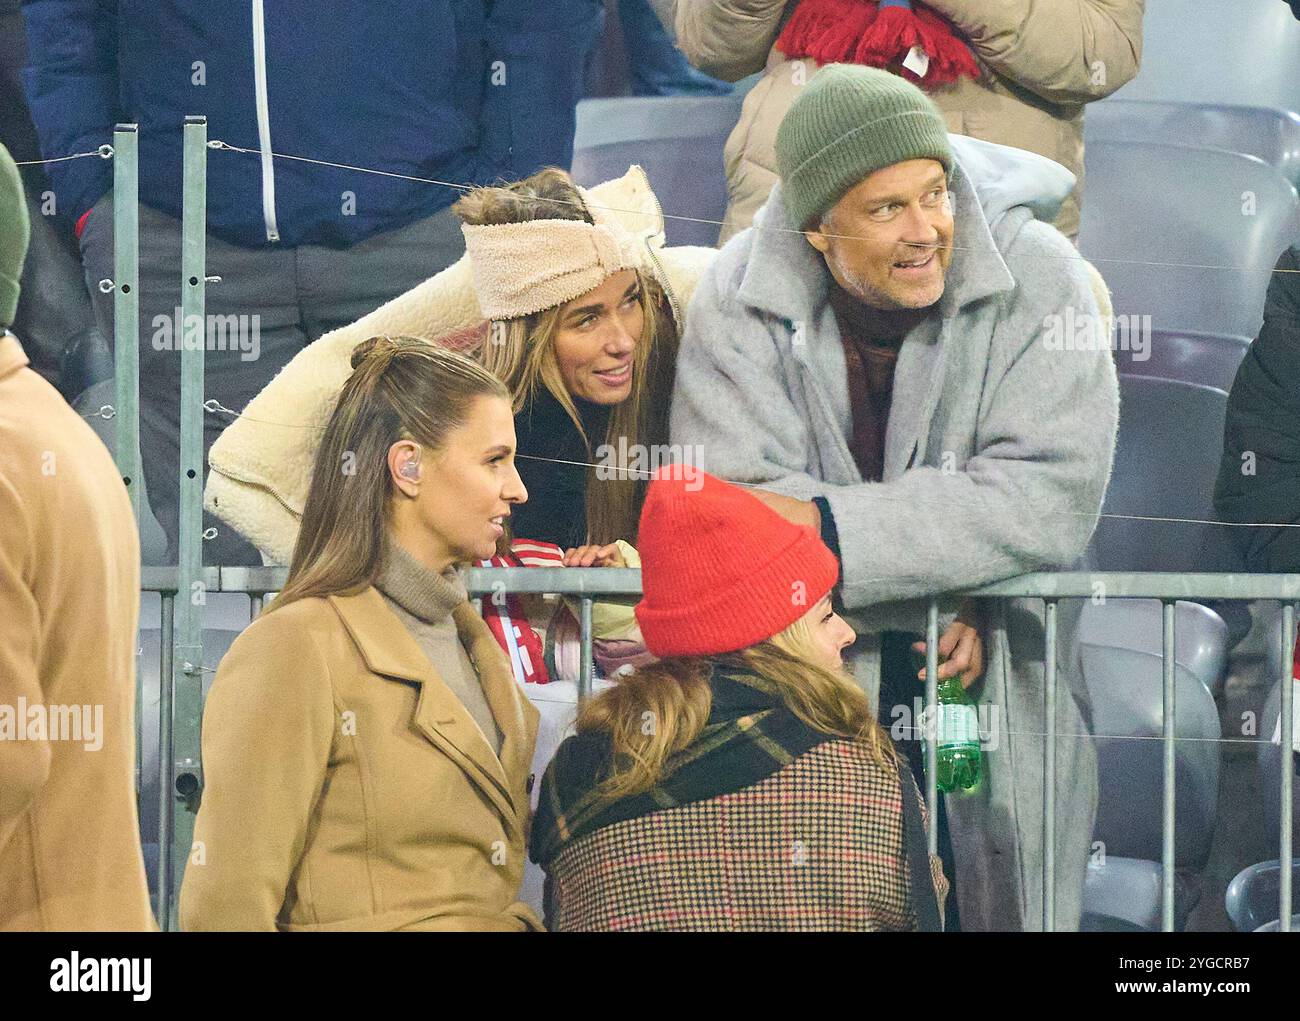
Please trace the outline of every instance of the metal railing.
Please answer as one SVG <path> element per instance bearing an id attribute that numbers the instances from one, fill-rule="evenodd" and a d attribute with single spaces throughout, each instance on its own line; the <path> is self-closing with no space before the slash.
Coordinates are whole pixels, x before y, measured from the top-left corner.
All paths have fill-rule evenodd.
<path id="1" fill-rule="evenodd" d="M 164 929 L 176 928 L 176 898 L 192 844 L 195 815 L 203 785 L 199 743 L 203 670 L 202 592 L 239 592 L 249 595 L 253 617 L 260 611 L 263 598 L 284 585 L 283 568 L 202 567 L 203 405 L 203 348 L 182 344 L 179 523 L 180 553 L 178 566 L 143 569 L 142 589 L 162 594 L 159 720 L 159 863 L 156 892 L 159 920 Z M 1060 599 L 1091 598 L 1102 584 L 1108 598 L 1161 600 L 1163 607 L 1163 724 L 1162 929 L 1174 929 L 1175 801 L 1175 602 L 1188 599 L 1277 600 L 1283 605 L 1281 700 L 1282 768 L 1279 914 L 1281 932 L 1291 929 L 1292 770 L 1289 766 L 1293 735 L 1290 665 L 1295 636 L 1295 603 L 1300 600 L 1300 575 L 1161 574 L 1074 572 L 1029 574 L 962 593 L 983 598 L 1042 598 L 1045 624 L 1044 673 L 1043 928 L 1055 929 L 1055 872 L 1057 705 L 1057 610 Z M 136 127 L 120 124 L 114 132 L 115 248 L 115 324 L 117 461 L 138 519 L 140 508 L 138 430 L 138 208 Z M 640 570 L 625 568 L 473 568 L 466 573 L 469 593 L 559 593 L 580 600 L 581 658 L 578 697 L 589 697 L 593 677 L 592 608 L 594 600 L 633 600 L 641 594 Z M 207 131 L 204 117 L 187 117 L 184 126 L 184 206 L 182 216 L 182 311 L 184 322 L 205 321 L 205 208 Z M 939 600 L 935 596 L 928 607 L 926 707 L 931 719 L 937 702 Z M 926 793 L 931 819 L 937 819 L 936 747 L 930 740 L 926 744 Z M 930 827 L 930 852 L 937 851 L 937 828 Z M 143 713 L 137 684 L 137 736 Z M 140 743 L 137 739 L 137 782 L 141 772 Z"/>

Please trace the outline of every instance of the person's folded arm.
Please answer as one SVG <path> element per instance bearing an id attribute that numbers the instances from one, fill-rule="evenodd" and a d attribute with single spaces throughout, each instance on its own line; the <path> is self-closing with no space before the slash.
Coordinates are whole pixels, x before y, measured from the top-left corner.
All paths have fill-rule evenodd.
<path id="1" fill-rule="evenodd" d="M 778 34 L 789 0 L 675 0 L 673 26 L 676 44 L 693 66 L 720 79 L 733 82 L 762 70 Z"/>
<path id="2" fill-rule="evenodd" d="M 1058 103 L 1084 103 L 1110 95 L 1137 75 L 1140 65 L 1144 0 L 923 0 L 928 7 L 948 18 L 990 68 L 1047 100 Z"/>

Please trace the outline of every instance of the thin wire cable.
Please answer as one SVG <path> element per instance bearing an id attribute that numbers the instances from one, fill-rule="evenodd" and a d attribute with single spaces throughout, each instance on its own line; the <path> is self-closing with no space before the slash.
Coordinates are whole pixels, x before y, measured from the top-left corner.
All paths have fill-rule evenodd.
<path id="1" fill-rule="evenodd" d="M 17 166 L 32 166 L 58 163 L 95 156 L 104 159 L 113 158 L 113 150 L 111 145 L 105 145 L 96 150 L 73 154 L 54 158 L 20 161 L 15 162 Z"/>
<path id="2" fill-rule="evenodd" d="M 415 176 L 289 154 L 270 152 L 271 158 L 288 160 L 450 188 L 462 192 L 472 191 L 484 186 Z M 1082 254 L 1072 255 L 1050 255 L 1045 257 L 1068 261 L 1189 269 L 1202 269 L 1230 271 L 1259 268 L 1253 264 L 1231 265 L 1194 264 L 1100 257 L 1087 260 Z M 630 209 L 559 199 L 547 201 L 602 211 L 644 216 L 650 215 L 645 209 Z M 218 139 L 208 141 L 208 146 L 215 150 L 262 156 L 261 149 L 235 146 Z M 663 219 L 705 224 L 722 227 L 725 221 L 672 214 L 659 211 Z M 753 229 L 792 234 L 804 234 L 800 229 L 753 224 Z M 861 235 L 825 234 L 828 238 L 847 240 L 872 240 Z M 946 247 L 953 251 L 976 251 L 969 247 L 951 244 L 946 246 L 909 246 L 914 247 Z M 1287 273 L 1300 273 L 1300 270 L 1270 268 L 1270 272 Z M 1038 260 L 1044 257 L 1044 253 L 1036 252 L 1023 257 Z"/>
<path id="3" fill-rule="evenodd" d="M 1300 528 L 1300 523 L 1248 522 L 1228 522 L 1209 519 L 1183 518 L 1179 517 L 1108 513 L 1095 515 L 1100 518 L 1171 523 L 1262 528 Z M 655 469 L 640 469 L 534 455 L 516 453 L 516 458 L 571 466 L 592 468 L 625 475 L 636 474 L 640 478 L 649 480 Z M 211 413 L 220 413 L 236 418 L 244 418 L 253 422 L 287 428 L 301 428 L 322 431 L 324 426 L 313 426 L 300 423 L 276 422 L 252 418 L 228 408 L 212 397 L 204 402 L 204 408 Z M 765 489 L 771 482 L 749 482 L 730 480 L 730 484 L 746 488 Z M 1046 513 L 1083 517 L 1092 517 L 1091 512 L 1060 509 Z M 883 499 L 891 499 L 890 495 L 884 494 Z"/>

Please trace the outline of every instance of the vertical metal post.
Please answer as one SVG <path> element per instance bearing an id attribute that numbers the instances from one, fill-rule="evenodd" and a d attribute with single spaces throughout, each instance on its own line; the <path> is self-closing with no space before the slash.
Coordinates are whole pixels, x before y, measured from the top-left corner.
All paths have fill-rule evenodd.
<path id="1" fill-rule="evenodd" d="M 578 682 L 578 699 L 580 705 L 591 696 L 593 679 L 592 619 L 593 599 L 585 596 L 581 599 L 580 614 L 581 640 L 581 651 L 580 670 Z"/>
<path id="2" fill-rule="evenodd" d="M 1176 668 L 1175 625 L 1176 603 L 1166 599 L 1162 604 L 1163 647 L 1162 651 L 1163 695 L 1162 746 L 1163 758 L 1161 927 L 1164 932 L 1173 932 L 1175 925 L 1175 810 L 1176 778 Z"/>
<path id="3" fill-rule="evenodd" d="M 113 145 L 114 210 L 114 373 L 115 461 L 129 498 L 138 532 L 140 519 L 140 466 L 138 410 L 139 403 L 138 318 L 138 136 L 135 124 L 115 125 Z M 142 718 L 144 709 L 139 659 L 137 655 L 135 703 L 135 779 L 137 799 L 141 790 L 143 765 Z"/>
<path id="4" fill-rule="evenodd" d="M 250 622 L 258 617 L 262 613 L 264 600 L 264 594 L 250 594 Z"/>
<path id="5" fill-rule="evenodd" d="M 938 802 L 939 794 L 937 784 L 938 703 L 937 687 L 939 631 L 938 626 L 938 598 L 931 598 L 927 611 L 924 753 L 927 809 L 929 813 L 928 842 L 929 854 L 938 854 Z"/>
<path id="6" fill-rule="evenodd" d="M 1295 614 L 1296 604 L 1284 601 L 1282 609 L 1282 642 L 1280 698 L 1281 784 L 1279 907 L 1279 932 L 1290 932 L 1293 912 L 1292 899 L 1293 775 L 1293 746 L 1294 734 L 1292 669 L 1296 621 Z"/>
<path id="7" fill-rule="evenodd" d="M 1045 622 L 1044 698 L 1044 759 L 1043 766 L 1044 788 L 1043 850 L 1043 932 L 1055 932 L 1055 885 L 1056 781 L 1057 720 L 1057 599 L 1049 598 L 1044 600 Z"/>
<path id="8" fill-rule="evenodd" d="M 172 828 L 174 797 L 172 789 L 173 723 L 172 706 L 174 594 L 163 592 L 161 596 L 161 606 L 159 700 L 159 819 L 156 911 L 160 926 L 166 929 L 171 886 Z"/>
<path id="9" fill-rule="evenodd" d="M 173 885 L 169 892 L 167 918 L 173 921 L 177 892 L 192 845 L 195 814 L 201 785 L 199 730 L 202 706 L 202 600 L 194 599 L 202 576 L 202 499 L 204 436 L 203 388 L 204 382 L 206 235 L 206 190 L 207 128 L 205 116 L 188 116 L 183 127 L 183 194 L 181 264 L 182 280 L 179 507 L 179 559 L 173 705 L 174 718 L 171 793 L 185 803 L 184 810 L 176 812 L 173 823 Z"/>

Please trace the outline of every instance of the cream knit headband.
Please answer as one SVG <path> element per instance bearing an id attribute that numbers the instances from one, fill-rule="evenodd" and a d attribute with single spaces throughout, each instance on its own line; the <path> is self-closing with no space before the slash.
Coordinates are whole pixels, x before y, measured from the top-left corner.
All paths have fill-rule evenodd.
<path id="1" fill-rule="evenodd" d="M 553 308 L 592 290 L 615 272 L 642 266 L 641 241 L 613 219 L 594 224 L 573 220 L 548 219 L 497 225 L 461 225 L 473 270 L 478 301 L 483 315 L 490 320 L 512 319 Z"/>

